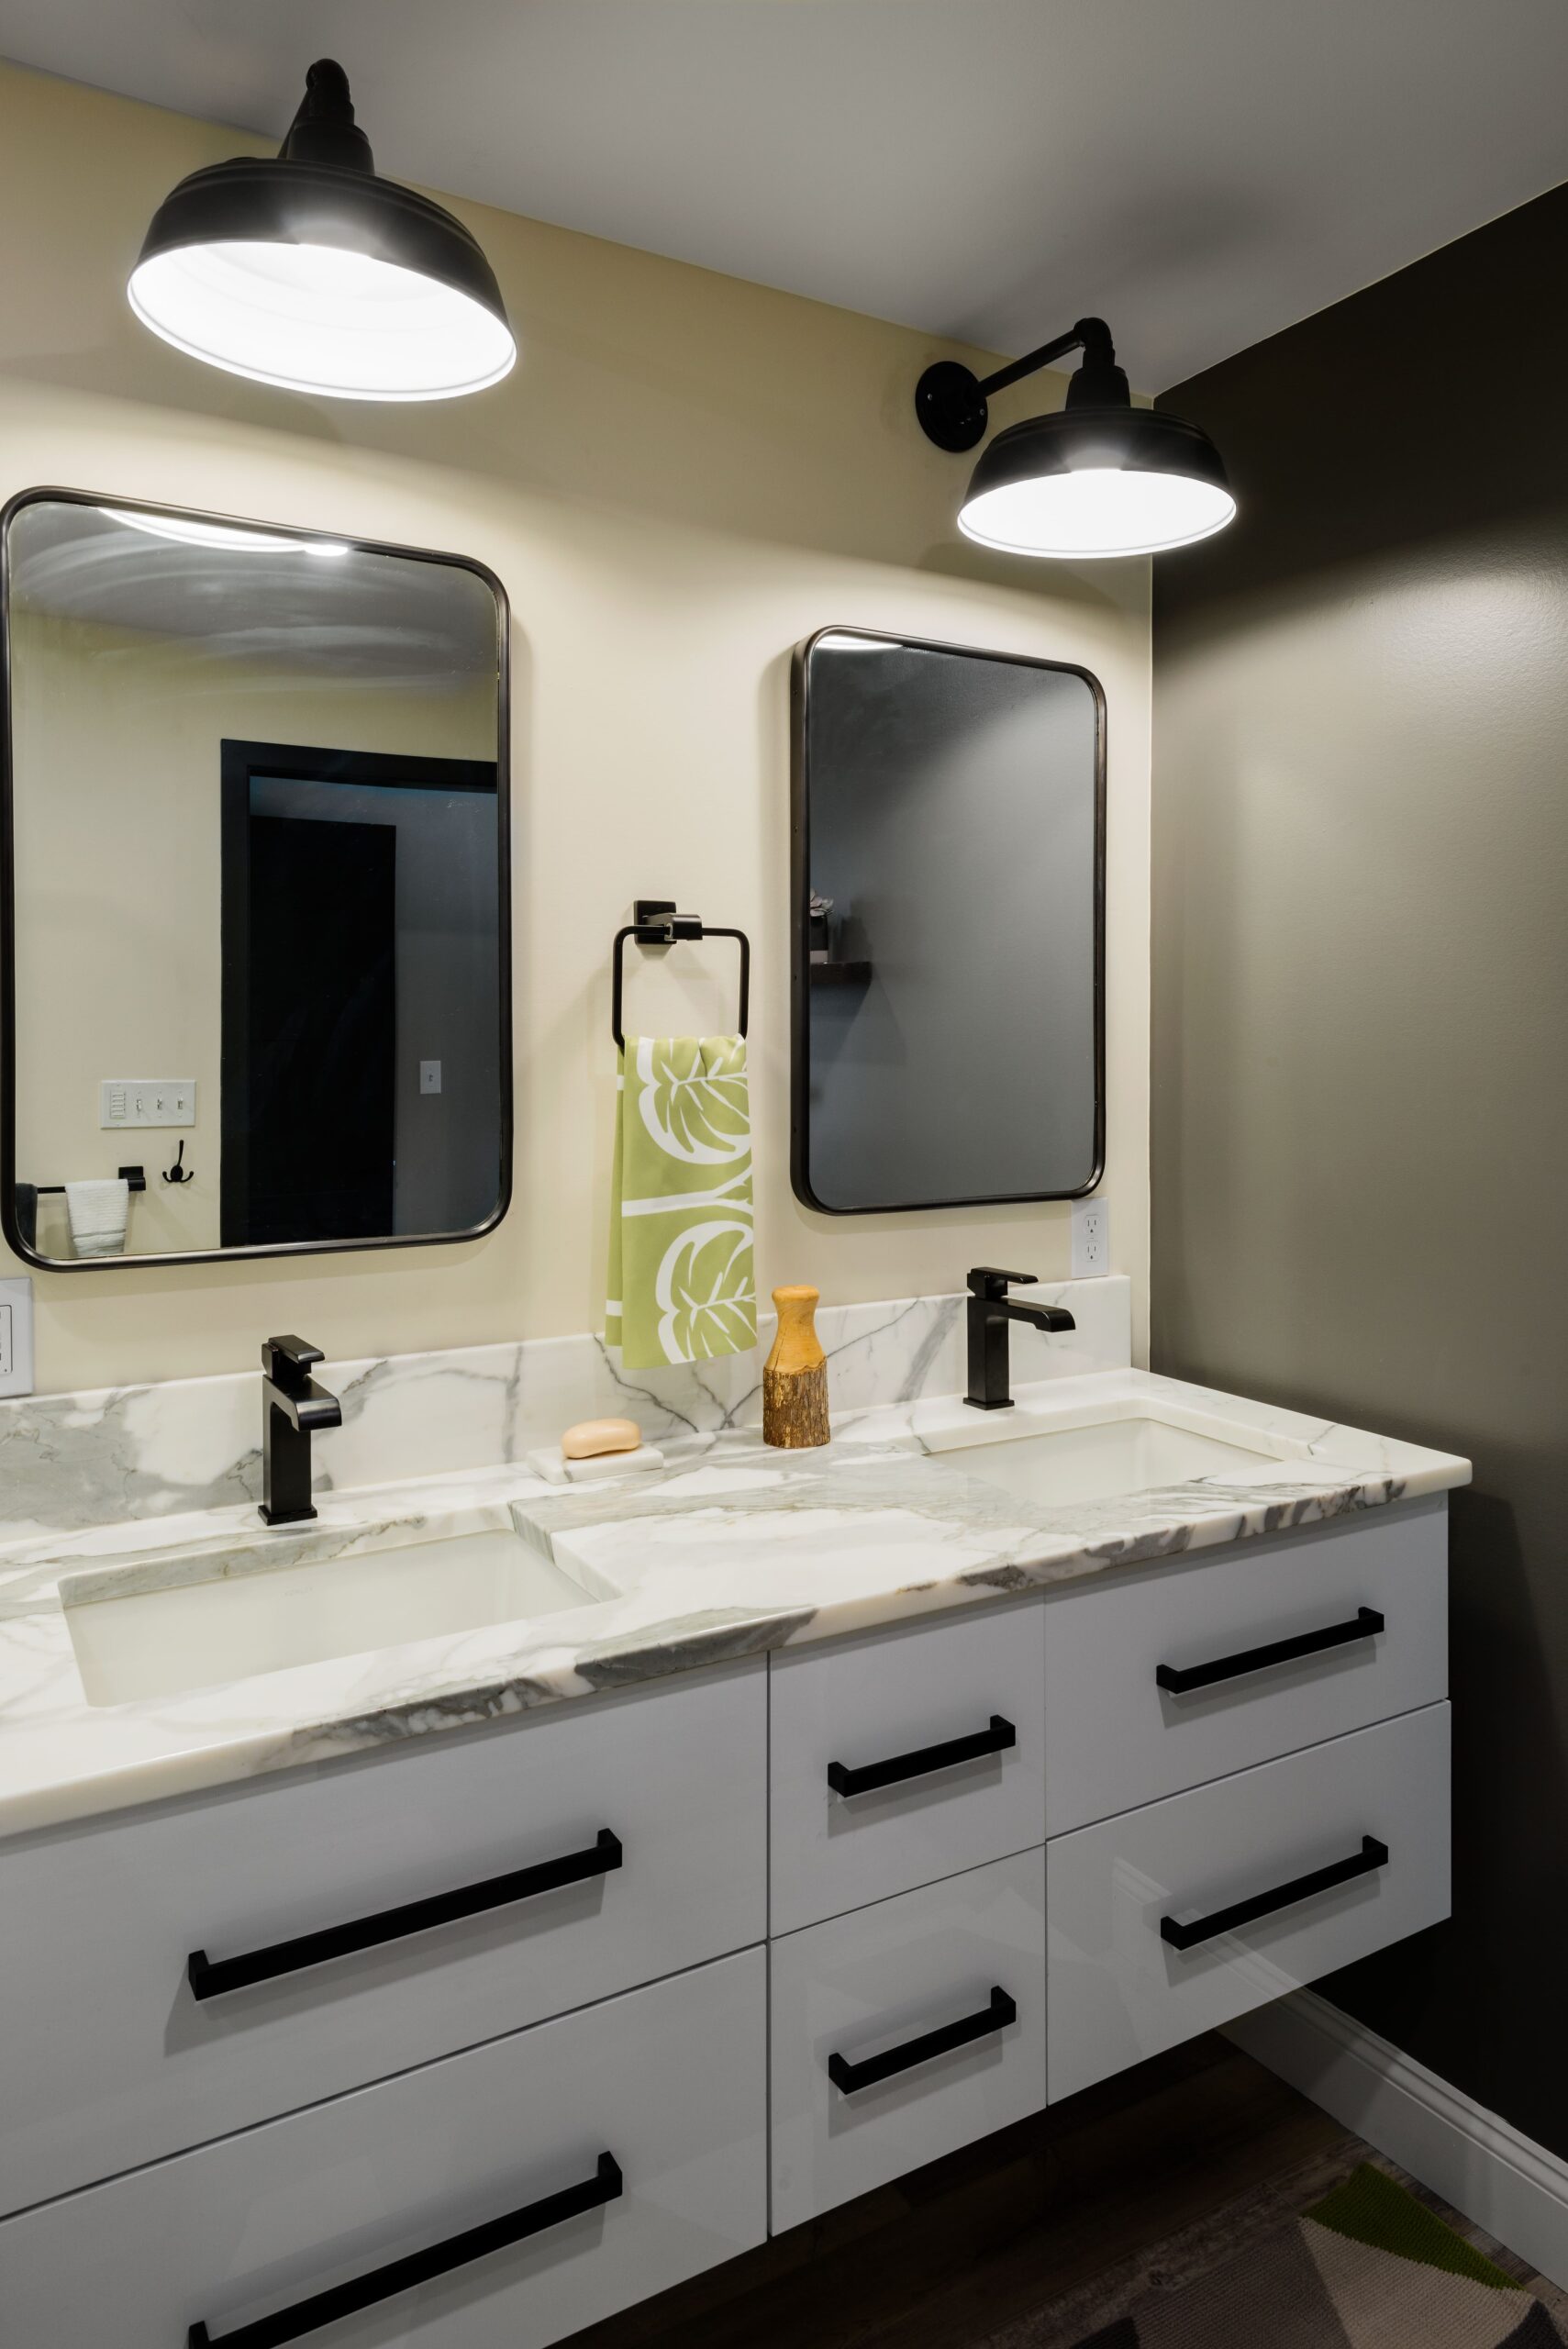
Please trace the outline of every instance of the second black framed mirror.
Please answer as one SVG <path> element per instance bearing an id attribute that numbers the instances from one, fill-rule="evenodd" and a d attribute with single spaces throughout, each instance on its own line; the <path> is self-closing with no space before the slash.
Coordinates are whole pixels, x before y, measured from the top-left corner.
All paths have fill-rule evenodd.
<path id="1" fill-rule="evenodd" d="M 1098 680 L 1078 665 L 846 627 L 826 627 L 797 649 L 793 667 L 792 1178 L 798 1197 L 832 1215 L 974 1206 L 1080 1197 L 1098 1184 L 1105 1158 L 1106 709 Z"/>

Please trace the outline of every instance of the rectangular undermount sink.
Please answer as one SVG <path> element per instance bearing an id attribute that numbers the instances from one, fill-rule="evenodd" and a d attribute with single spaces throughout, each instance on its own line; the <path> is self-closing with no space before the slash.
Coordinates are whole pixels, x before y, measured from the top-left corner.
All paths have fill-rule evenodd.
<path id="1" fill-rule="evenodd" d="M 153 1699 L 328 1659 L 532 1619 L 590 1604 L 596 1596 L 547 1558 L 511 1523 L 443 1531 L 335 1556 L 321 1553 L 327 1536 L 280 1536 L 280 1549 L 252 1544 L 83 1573 L 62 1581 L 61 1598 L 87 1701 L 95 1707 Z"/>
<path id="2" fill-rule="evenodd" d="M 1129 1414 L 1031 1433 L 1025 1427 L 977 1442 L 959 1435 L 929 1437 L 931 1450 L 949 1453 L 952 1465 L 1014 1494 L 1050 1507 L 1122 1497 L 1240 1471 L 1261 1475 L 1278 1473 L 1282 1452 L 1268 1449 L 1266 1437 L 1251 1443 L 1183 1426 L 1173 1419 Z"/>

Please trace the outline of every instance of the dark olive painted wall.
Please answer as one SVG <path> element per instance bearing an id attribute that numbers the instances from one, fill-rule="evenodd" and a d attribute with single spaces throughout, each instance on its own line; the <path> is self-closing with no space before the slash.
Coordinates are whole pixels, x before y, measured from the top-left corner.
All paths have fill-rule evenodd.
<path id="1" fill-rule="evenodd" d="M 1568 2155 L 1568 188 L 1561 189 L 1164 395 L 1160 403 L 1209 429 L 1229 462 L 1242 513 L 1220 539 L 1155 565 L 1152 1297 L 1154 1367 L 1468 1453 L 1476 1479 L 1452 1508 L 1452 1681 L 1456 1737 L 1454 1920 L 1328 1983 L 1327 1995 L 1532 2136 Z"/>

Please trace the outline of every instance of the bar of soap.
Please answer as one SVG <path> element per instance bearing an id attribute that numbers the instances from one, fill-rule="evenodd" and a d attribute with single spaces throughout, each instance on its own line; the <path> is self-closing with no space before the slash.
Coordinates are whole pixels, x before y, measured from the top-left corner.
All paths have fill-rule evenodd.
<path id="1" fill-rule="evenodd" d="M 579 1459 L 566 1460 L 555 1445 L 532 1449 L 525 1456 L 524 1466 L 547 1484 L 557 1488 L 596 1481 L 610 1482 L 664 1468 L 666 1463 L 661 1449 L 644 1443 L 632 1450 L 603 1453 Z"/>
<path id="2" fill-rule="evenodd" d="M 606 1418 L 575 1424 L 564 1432 L 561 1441 L 561 1453 L 565 1461 L 582 1460 L 638 1449 L 642 1443 L 641 1430 L 636 1421 L 624 1418 Z"/>

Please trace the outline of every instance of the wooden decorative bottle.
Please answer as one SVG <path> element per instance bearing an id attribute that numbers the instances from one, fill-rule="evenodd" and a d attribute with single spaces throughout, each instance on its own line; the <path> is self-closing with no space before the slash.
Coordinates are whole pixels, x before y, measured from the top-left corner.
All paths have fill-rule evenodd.
<path id="1" fill-rule="evenodd" d="M 800 1285 L 776 1287 L 772 1296 L 778 1316 L 777 1332 L 763 1371 L 763 1436 L 766 1443 L 776 1448 L 811 1448 L 826 1444 L 830 1437 L 827 1360 L 815 1329 L 814 1313 L 820 1293 L 813 1286 Z"/>

